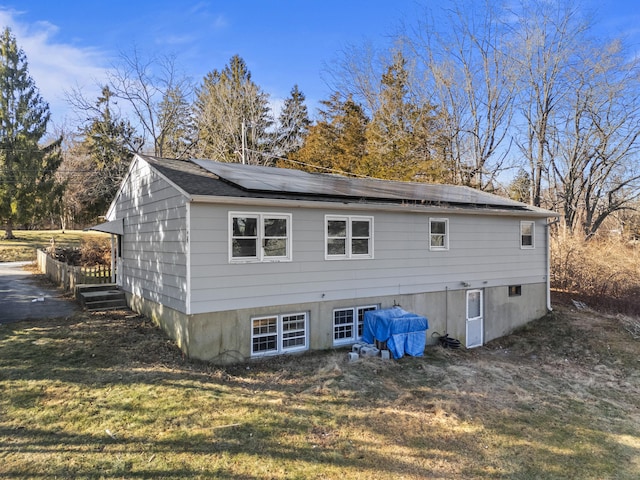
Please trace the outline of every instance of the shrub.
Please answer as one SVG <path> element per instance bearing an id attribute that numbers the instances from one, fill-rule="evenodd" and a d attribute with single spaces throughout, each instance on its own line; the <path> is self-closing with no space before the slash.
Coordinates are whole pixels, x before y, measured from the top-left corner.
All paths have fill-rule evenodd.
<path id="1" fill-rule="evenodd" d="M 110 240 L 106 238 L 88 237 L 90 238 L 83 239 L 80 246 L 80 257 L 82 266 L 110 265 L 111 261 L 111 249 Z"/>
<path id="2" fill-rule="evenodd" d="M 593 307 L 632 314 L 640 313 L 640 305 L 637 301 L 640 290 L 640 279 L 638 273 L 640 269 L 640 246 L 626 241 L 619 237 L 613 238 L 593 238 L 588 241 L 579 236 L 566 233 L 561 231 L 551 238 L 551 288 L 569 293 L 581 298 Z"/>

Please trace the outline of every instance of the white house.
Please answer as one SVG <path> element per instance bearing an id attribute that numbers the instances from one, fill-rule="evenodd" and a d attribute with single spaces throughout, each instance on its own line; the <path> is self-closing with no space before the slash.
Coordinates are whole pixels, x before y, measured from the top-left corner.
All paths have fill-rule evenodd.
<path id="1" fill-rule="evenodd" d="M 153 318 L 178 344 L 189 357 L 221 363 L 238 362 L 254 357 L 344 346 L 356 342 L 361 334 L 364 311 L 396 305 L 429 318 L 428 343 L 436 342 L 431 332 L 448 333 L 468 347 L 479 346 L 545 314 L 549 308 L 549 255 L 547 223 L 554 213 L 466 187 L 350 178 L 285 169 L 214 162 L 210 160 L 180 161 L 137 155 L 108 212 L 107 230 L 117 234 L 117 280 L 132 309 Z"/>

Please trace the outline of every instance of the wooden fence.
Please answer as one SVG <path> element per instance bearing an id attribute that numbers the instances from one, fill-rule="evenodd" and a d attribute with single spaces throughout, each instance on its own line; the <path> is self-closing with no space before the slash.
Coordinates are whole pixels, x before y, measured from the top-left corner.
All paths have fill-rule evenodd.
<path id="1" fill-rule="evenodd" d="M 111 273 L 111 267 L 100 265 L 93 267 L 81 267 L 68 265 L 55 259 L 50 256 L 43 250 L 37 250 L 37 262 L 39 270 L 59 286 L 68 291 L 74 291 L 76 285 L 85 284 L 106 284 L 112 282 Z"/>

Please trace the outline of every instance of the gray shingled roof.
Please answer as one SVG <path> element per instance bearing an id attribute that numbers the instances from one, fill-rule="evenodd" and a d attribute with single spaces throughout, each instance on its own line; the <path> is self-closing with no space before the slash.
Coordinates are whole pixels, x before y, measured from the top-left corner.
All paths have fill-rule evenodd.
<path id="1" fill-rule="evenodd" d="M 507 210 L 535 213 L 545 216 L 558 216 L 554 213 L 495 195 L 466 187 L 412 182 L 399 182 L 371 179 L 363 179 L 278 168 L 217 162 L 210 160 L 174 160 L 140 155 L 150 165 L 190 196 L 219 196 L 343 202 L 347 200 L 363 203 L 389 204 L 408 203 L 423 205 L 452 206 L 470 209 Z"/>

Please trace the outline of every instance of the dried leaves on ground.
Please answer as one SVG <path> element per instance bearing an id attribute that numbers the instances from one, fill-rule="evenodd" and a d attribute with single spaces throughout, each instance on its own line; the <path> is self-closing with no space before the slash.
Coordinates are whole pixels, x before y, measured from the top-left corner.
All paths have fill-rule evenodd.
<path id="1" fill-rule="evenodd" d="M 504 338 L 474 350 L 445 350 L 438 346 L 428 347 L 424 357 L 387 361 L 372 357 L 349 363 L 345 350 L 276 357 L 224 368 L 187 359 L 148 319 L 126 312 L 83 314 L 68 319 L 0 325 L 0 477 L 25 478 L 310 478 L 374 479 L 381 478 L 605 478 L 634 479 L 640 477 L 640 342 L 629 329 L 630 320 L 577 309 L 568 301 L 553 313 Z"/>

